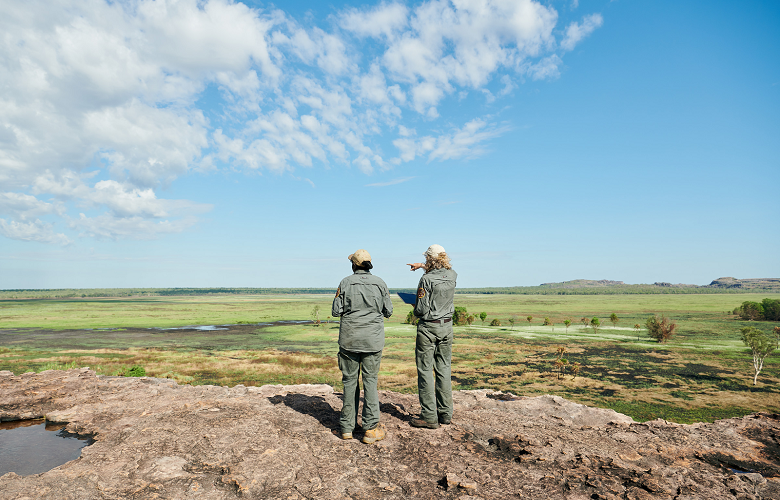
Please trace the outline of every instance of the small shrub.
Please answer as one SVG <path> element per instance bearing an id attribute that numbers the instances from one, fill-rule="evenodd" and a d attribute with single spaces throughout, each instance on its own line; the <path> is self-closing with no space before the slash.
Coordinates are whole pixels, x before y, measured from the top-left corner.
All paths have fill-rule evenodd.
<path id="1" fill-rule="evenodd" d="M 613 312 L 610 316 L 610 320 L 612 323 L 614 328 L 619 321 L 619 320 L 618 316 Z"/>
<path id="2" fill-rule="evenodd" d="M 144 367 L 139 365 L 134 365 L 127 371 L 126 376 L 131 377 L 142 377 L 146 376 L 146 372 Z"/>
<path id="3" fill-rule="evenodd" d="M 545 317 L 543 322 L 543 326 L 550 326 L 552 323 L 549 317 Z"/>
<path id="4" fill-rule="evenodd" d="M 484 326 L 484 323 L 487 317 L 487 313 L 485 312 L 481 312 L 479 315 L 479 317 L 483 324 Z"/>
<path id="5" fill-rule="evenodd" d="M 407 315 L 405 320 L 404 323 L 407 324 L 417 325 L 419 319 L 415 316 L 413 310 L 410 310 Z"/>
<path id="6" fill-rule="evenodd" d="M 491 321 L 490 326 L 501 326 L 501 323 L 499 319 L 495 318 Z"/>
<path id="7" fill-rule="evenodd" d="M 648 318 L 646 325 L 648 329 L 648 335 L 656 340 L 660 343 L 664 343 L 673 336 L 677 326 L 676 324 L 664 316 L 659 319 L 657 315 L 655 315 Z"/>
<path id="8" fill-rule="evenodd" d="M 600 328 L 600 321 L 598 317 L 593 317 L 590 321 L 590 325 L 593 329 L 594 333 L 597 333 L 599 328 Z"/>

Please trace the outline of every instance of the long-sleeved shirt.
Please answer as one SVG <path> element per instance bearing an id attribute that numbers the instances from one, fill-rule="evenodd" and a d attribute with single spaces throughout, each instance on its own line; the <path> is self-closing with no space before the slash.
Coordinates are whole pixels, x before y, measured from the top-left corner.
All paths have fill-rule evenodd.
<path id="1" fill-rule="evenodd" d="M 435 320 L 452 317 L 454 310 L 454 293 L 456 285 L 457 273 L 453 270 L 440 268 L 425 273 L 421 278 L 418 285 L 417 294 L 417 300 L 414 309 L 414 315 L 425 321 Z"/>
<path id="2" fill-rule="evenodd" d="M 358 270 L 353 274 L 345 278 L 341 281 L 332 305 L 332 317 L 341 317 L 339 331 L 339 345 L 342 349 L 353 352 L 377 352 L 382 350 L 384 346 L 384 318 L 388 318 L 392 315 L 393 309 L 389 294 L 388 287 L 382 279 L 365 270 Z"/>

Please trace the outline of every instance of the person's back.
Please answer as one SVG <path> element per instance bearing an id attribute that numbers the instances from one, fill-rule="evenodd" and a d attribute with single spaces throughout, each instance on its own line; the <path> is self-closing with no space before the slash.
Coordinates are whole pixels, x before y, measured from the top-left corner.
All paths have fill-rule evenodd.
<path id="1" fill-rule="evenodd" d="M 388 287 L 382 279 L 371 274 L 369 270 L 358 269 L 351 275 L 343 279 L 339 285 L 339 291 L 333 302 L 332 317 L 341 317 L 339 332 L 339 346 L 351 352 L 374 352 L 381 351 L 384 346 L 384 318 L 392 315 L 392 304 L 389 299 Z"/>
<path id="2" fill-rule="evenodd" d="M 377 383 L 384 341 L 384 318 L 390 318 L 393 309 L 387 286 L 382 279 L 369 273 L 373 267 L 370 254 L 362 249 L 347 257 L 352 263 L 353 274 L 343 279 L 340 283 L 332 304 L 332 316 L 340 319 L 338 364 L 341 371 L 344 388 L 343 405 L 340 420 L 340 426 L 343 439 L 352 439 L 352 432 L 357 425 L 357 409 L 360 398 L 359 378 L 362 372 L 364 391 L 364 400 L 362 418 L 362 427 L 365 432 L 362 441 L 366 443 L 371 443 L 384 439 L 386 432 L 383 425 L 379 423 L 380 414 Z"/>

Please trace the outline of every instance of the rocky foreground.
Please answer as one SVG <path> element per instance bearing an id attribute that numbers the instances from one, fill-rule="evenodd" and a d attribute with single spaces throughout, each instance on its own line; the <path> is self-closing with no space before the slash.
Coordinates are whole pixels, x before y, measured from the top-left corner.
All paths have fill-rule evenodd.
<path id="1" fill-rule="evenodd" d="M 81 458 L 42 474 L 22 477 L 10 472 L 0 478 L 0 499 L 251 498 L 309 499 L 449 498 L 470 499 L 780 499 L 780 415 L 759 414 L 707 424 L 679 425 L 658 420 L 641 424 L 613 411 L 586 407 L 555 396 L 524 398 L 485 390 L 456 392 L 453 424 L 432 430 L 410 428 L 407 420 L 419 410 L 415 396 L 381 391 L 382 420 L 390 431 L 387 439 L 372 446 L 337 438 L 341 399 L 326 385 L 244 387 L 182 386 L 166 379 L 102 377 L 87 369 L 20 374 L 0 371 L 0 421 L 45 417 L 54 422 L 68 422 L 67 431 L 95 435 L 96 443 L 83 449 Z"/>

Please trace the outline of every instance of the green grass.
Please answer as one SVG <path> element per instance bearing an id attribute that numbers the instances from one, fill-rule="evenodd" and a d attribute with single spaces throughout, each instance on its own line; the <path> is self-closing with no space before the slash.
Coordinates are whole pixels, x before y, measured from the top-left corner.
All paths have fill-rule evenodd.
<path id="1" fill-rule="evenodd" d="M 456 389 L 490 388 L 523 395 L 556 394 L 584 404 L 614 409 L 640 420 L 659 418 L 680 422 L 708 421 L 758 411 L 780 412 L 780 356 L 776 353 L 767 358 L 757 386 L 753 386 L 751 356 L 740 340 L 740 329 L 747 324 L 770 332 L 775 323 L 741 321 L 728 312 L 745 300 L 780 298 L 779 294 L 732 295 L 543 295 L 458 295 L 455 302 L 472 313 L 487 312 L 486 325 L 495 317 L 508 326 L 508 317 L 517 316 L 516 326 L 488 327 L 478 320 L 472 326 L 456 327 L 453 355 L 453 384 Z M 182 383 L 221 385 L 281 383 L 327 383 L 339 388 L 341 377 L 335 359 L 338 335 L 338 324 L 257 326 L 253 323 L 281 320 L 308 320 L 315 305 L 328 314 L 331 295 L 225 295 L 219 296 L 46 300 L 0 300 L 0 368 L 20 373 L 87 365 L 106 375 L 126 374 L 133 365 L 144 367 L 149 376 L 172 378 Z M 415 327 L 401 323 L 410 307 L 394 299 L 395 315 L 386 322 L 386 344 L 380 376 L 380 387 L 409 393 L 417 390 L 414 357 Z M 679 324 L 677 336 L 664 345 L 647 338 L 644 323 L 649 314 L 665 314 Z M 582 365 L 577 376 L 566 370 L 563 377 L 552 368 L 557 348 L 565 346 L 568 362 Z M 150 328 L 239 323 L 228 331 L 159 330 Z M 604 325 L 596 332 L 581 325 L 579 318 L 598 316 Z M 620 319 L 615 327 L 607 320 L 613 311 Z M 550 317 L 556 326 L 542 326 L 543 317 Z M 562 323 L 567 316 L 574 322 L 567 330 Z M 636 323 L 643 325 L 638 337 L 632 327 Z M 524 318 L 529 315 L 535 316 L 530 325 Z M 109 330 L 88 330 L 84 328 L 113 328 Z"/>

